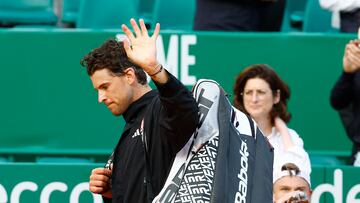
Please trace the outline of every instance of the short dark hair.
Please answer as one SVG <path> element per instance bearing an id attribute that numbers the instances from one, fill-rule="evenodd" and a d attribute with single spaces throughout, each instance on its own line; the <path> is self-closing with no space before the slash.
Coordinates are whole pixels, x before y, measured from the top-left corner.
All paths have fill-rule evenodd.
<path id="1" fill-rule="evenodd" d="M 145 72 L 138 66 L 131 62 L 127 56 L 126 52 L 124 48 L 123 42 L 118 42 L 113 39 L 109 39 L 103 44 L 98 48 L 93 49 L 91 52 L 84 56 L 81 60 L 81 65 L 87 68 L 87 72 L 89 76 L 93 75 L 96 70 L 107 69 L 116 75 L 120 75 L 124 73 L 124 70 L 131 67 L 134 69 L 137 80 L 140 84 L 146 84 L 147 80 Z"/>
<path id="2" fill-rule="evenodd" d="M 283 165 L 281 169 L 281 171 L 288 171 L 290 175 L 291 176 L 295 176 L 299 174 L 300 173 L 300 169 L 295 164 L 291 163 L 287 163 Z M 290 171 L 294 171 L 295 173 L 296 174 L 292 174 L 292 172 Z"/>
<path id="3" fill-rule="evenodd" d="M 290 113 L 287 110 L 287 101 L 290 97 L 290 90 L 287 84 L 283 81 L 280 78 L 273 69 L 269 66 L 265 64 L 255 64 L 246 68 L 239 74 L 237 78 L 233 89 L 234 93 L 234 106 L 240 110 L 248 114 L 244 106 L 243 99 L 242 95 L 244 90 L 245 85 L 248 80 L 254 78 L 260 78 L 266 81 L 269 85 L 274 95 L 280 90 L 280 101 L 274 105 L 270 113 L 271 121 L 273 125 L 275 117 L 279 116 L 286 123 L 290 121 L 291 117 Z"/>

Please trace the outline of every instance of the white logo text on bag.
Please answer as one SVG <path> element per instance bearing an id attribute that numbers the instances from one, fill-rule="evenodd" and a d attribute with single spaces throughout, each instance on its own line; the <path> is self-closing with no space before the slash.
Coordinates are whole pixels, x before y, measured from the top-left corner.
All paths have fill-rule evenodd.
<path id="1" fill-rule="evenodd" d="M 248 158 L 249 154 L 248 149 L 246 142 L 242 141 L 240 151 L 239 149 L 240 156 L 241 154 L 240 165 L 241 167 L 237 177 L 238 177 L 239 181 L 238 193 L 237 191 L 236 193 L 234 202 L 239 203 L 245 203 L 246 201 L 247 186 L 248 178 L 247 174 L 248 166 Z"/>

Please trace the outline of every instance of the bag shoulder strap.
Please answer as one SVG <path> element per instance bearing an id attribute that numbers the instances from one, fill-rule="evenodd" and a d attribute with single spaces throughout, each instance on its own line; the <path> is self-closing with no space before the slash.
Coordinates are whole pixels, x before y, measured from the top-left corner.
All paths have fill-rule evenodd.
<path id="1" fill-rule="evenodd" d="M 256 138 L 256 134 L 253 120 L 252 119 L 249 115 L 246 114 L 247 118 L 248 118 L 251 130 L 252 136 L 254 138 Z"/>

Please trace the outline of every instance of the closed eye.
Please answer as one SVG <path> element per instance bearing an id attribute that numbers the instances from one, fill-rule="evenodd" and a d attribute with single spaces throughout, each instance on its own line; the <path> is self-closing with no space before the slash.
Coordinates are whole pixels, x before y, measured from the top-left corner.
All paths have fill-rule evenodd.
<path id="1" fill-rule="evenodd" d="M 245 91 L 245 95 L 252 95 L 253 90 L 252 92 L 252 90 L 247 90 L 249 91 Z"/>
<path id="2" fill-rule="evenodd" d="M 286 192 L 291 190 L 291 188 L 289 187 L 281 187 L 280 189 L 281 191 L 285 191 Z"/>
<path id="3" fill-rule="evenodd" d="M 109 86 L 109 83 L 105 83 L 101 84 L 98 88 L 98 90 L 107 90 Z"/>
<path id="4" fill-rule="evenodd" d="M 306 187 L 298 187 L 296 188 L 295 189 L 295 190 L 300 191 L 305 191 L 306 189 Z"/>

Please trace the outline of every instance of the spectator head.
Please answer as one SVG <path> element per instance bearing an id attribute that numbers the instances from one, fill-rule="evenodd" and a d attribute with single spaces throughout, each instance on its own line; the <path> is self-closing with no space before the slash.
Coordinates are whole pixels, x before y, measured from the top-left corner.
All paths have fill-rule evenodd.
<path id="1" fill-rule="evenodd" d="M 291 116 L 289 112 L 287 112 L 287 101 L 290 96 L 290 91 L 288 85 L 283 81 L 280 78 L 272 68 L 264 64 L 255 64 L 246 68 L 237 76 L 234 88 L 234 106 L 240 110 L 250 115 L 256 120 L 260 117 L 265 116 L 271 118 L 271 124 L 274 125 L 274 118 L 279 117 L 287 123 L 290 120 Z"/>
<path id="2" fill-rule="evenodd" d="M 128 58 L 122 42 L 118 42 L 112 39 L 110 39 L 98 48 L 95 49 L 88 54 L 81 60 L 81 64 L 87 68 L 87 72 L 91 79 L 94 87 L 98 93 L 98 99 L 99 103 L 104 103 L 114 115 L 122 115 L 134 101 L 136 101 L 142 94 L 150 89 L 147 83 L 146 73 L 139 67 L 131 62 Z"/>
<path id="3" fill-rule="evenodd" d="M 310 182 L 310 172 L 305 170 L 301 170 L 298 166 L 292 163 L 286 163 L 280 168 L 274 168 L 273 187 L 273 196 L 274 202 L 283 202 L 279 199 L 284 199 L 288 200 L 290 198 L 296 198 L 294 197 L 310 200 L 312 192 L 310 188 L 311 187 Z"/>

